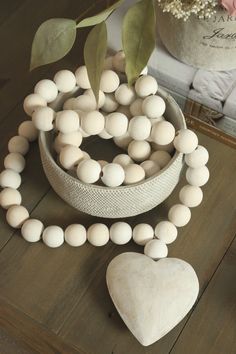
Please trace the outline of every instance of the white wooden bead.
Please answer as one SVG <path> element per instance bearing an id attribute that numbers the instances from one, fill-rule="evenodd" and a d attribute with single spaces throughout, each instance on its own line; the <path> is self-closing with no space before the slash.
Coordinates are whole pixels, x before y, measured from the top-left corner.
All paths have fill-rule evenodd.
<path id="1" fill-rule="evenodd" d="M 119 106 L 116 110 L 116 112 L 123 113 L 129 120 L 132 116 L 129 108 L 129 106 L 121 106 L 123 105 Z"/>
<path id="2" fill-rule="evenodd" d="M 120 85 L 115 92 L 115 97 L 118 103 L 124 106 L 128 106 L 135 100 L 136 96 L 136 94 L 134 89 L 132 86 L 128 86 L 128 84 L 124 83 Z"/>
<path id="3" fill-rule="evenodd" d="M 97 182 L 99 180 L 101 172 L 101 168 L 100 164 L 96 161 L 92 159 L 86 160 L 88 159 L 86 159 L 79 164 L 77 170 L 77 175 L 78 177 L 82 182 L 90 184 L 93 183 Z"/>
<path id="4" fill-rule="evenodd" d="M 115 98 L 115 97 L 114 93 L 108 93 L 106 94 L 105 95 L 105 99 L 104 103 L 102 107 L 102 110 L 107 113 L 115 112 L 119 105 Z"/>
<path id="5" fill-rule="evenodd" d="M 122 166 L 116 163 L 109 163 L 105 165 L 102 170 L 102 175 L 101 179 L 104 184 L 109 187 L 117 187 L 121 185 L 123 183 L 125 176 L 124 170 Z"/>
<path id="6" fill-rule="evenodd" d="M 38 242 L 41 238 L 41 237 L 44 227 L 43 223 L 39 220 L 35 219 L 29 219 L 25 221 L 21 228 L 21 232 L 22 236 L 26 241 L 31 242 Z"/>
<path id="7" fill-rule="evenodd" d="M 134 163 L 132 159 L 131 159 L 129 155 L 125 154 L 118 154 L 113 160 L 113 162 L 122 166 L 123 168 L 130 164 Z"/>
<path id="8" fill-rule="evenodd" d="M 192 153 L 188 154 L 185 155 L 185 161 L 188 166 L 192 168 L 198 168 L 203 166 L 207 163 L 209 158 L 209 154 L 206 148 L 200 145 L 197 146 L 197 147 Z"/>
<path id="9" fill-rule="evenodd" d="M 20 193 L 18 190 L 11 188 L 8 187 L 3 189 L 0 194 L 0 204 L 2 208 L 7 209 L 14 205 L 20 205 L 22 201 L 22 198 Z"/>
<path id="10" fill-rule="evenodd" d="M 63 110 L 65 111 L 58 112 L 56 116 L 56 127 L 61 133 L 66 134 L 74 132 L 78 130 L 80 125 L 79 117 L 77 113 L 78 112 L 76 112 L 72 110 Z"/>
<path id="11" fill-rule="evenodd" d="M 131 142 L 128 147 L 128 153 L 130 157 L 134 160 L 138 162 L 141 162 L 148 159 L 150 155 L 151 151 L 151 149 L 150 144 L 146 141 L 137 141 L 135 140 Z"/>
<path id="12" fill-rule="evenodd" d="M 23 122 L 19 125 L 18 132 L 19 135 L 24 137 L 25 138 L 30 142 L 37 140 L 38 136 L 38 131 L 35 126 L 33 122 L 29 120 L 27 122 L 27 120 Z"/>
<path id="13" fill-rule="evenodd" d="M 68 99 L 64 102 L 63 106 L 63 110 L 75 110 L 76 108 L 76 98 L 72 97 Z"/>
<path id="14" fill-rule="evenodd" d="M 126 116 L 124 114 L 115 112 L 116 113 L 110 113 L 110 114 L 106 116 L 105 128 L 107 132 L 111 135 L 115 137 L 118 137 L 123 135 L 127 132 L 128 126 L 128 120 Z"/>
<path id="15" fill-rule="evenodd" d="M 144 246 L 151 240 L 153 239 L 154 235 L 154 231 L 152 227 L 148 224 L 144 223 L 140 223 L 135 226 L 133 230 L 133 239 L 135 243 L 139 245 Z"/>
<path id="16" fill-rule="evenodd" d="M 53 109 L 49 107 L 40 107 L 35 110 L 32 116 L 32 120 L 35 126 L 38 130 L 45 131 L 49 131 L 53 129 L 53 122 L 55 115 L 55 113 Z"/>
<path id="17" fill-rule="evenodd" d="M 191 217 L 191 213 L 190 209 L 186 206 L 182 204 L 177 204 L 173 206 L 172 206 L 169 211 L 168 216 L 169 219 L 175 226 L 180 227 L 184 226 L 189 222 Z"/>
<path id="18" fill-rule="evenodd" d="M 72 91 L 75 88 L 76 84 L 76 79 L 74 74 L 69 70 L 59 70 L 54 77 L 54 81 L 57 87 L 60 92 L 65 93 Z"/>
<path id="19" fill-rule="evenodd" d="M 118 51 L 113 57 L 112 64 L 114 69 L 120 72 L 125 72 L 125 56 L 124 51 Z"/>
<path id="20" fill-rule="evenodd" d="M 110 70 L 104 70 L 102 73 L 100 83 L 100 87 L 101 91 L 106 92 L 104 93 L 109 93 L 113 92 L 118 88 L 120 81 L 119 77 L 114 71 Z"/>
<path id="21" fill-rule="evenodd" d="M 35 85 L 34 92 L 42 97 L 49 103 L 50 103 L 55 100 L 58 94 L 58 90 L 56 84 L 51 80 L 45 79 L 40 81 Z"/>
<path id="22" fill-rule="evenodd" d="M 128 223 L 124 222 L 115 222 L 110 228 L 110 238 L 112 242 L 118 245 L 122 245 L 126 244 L 131 240 L 132 236 L 132 229 L 130 225 Z"/>
<path id="23" fill-rule="evenodd" d="M 209 178 L 209 171 L 207 167 L 205 166 L 200 167 L 195 169 L 189 167 L 186 172 L 186 178 L 189 184 L 191 185 L 200 187 L 204 185 L 208 182 Z"/>
<path id="24" fill-rule="evenodd" d="M 129 125 L 128 131 L 130 136 L 135 140 L 144 140 L 148 138 L 150 134 L 151 130 L 151 124 L 149 119 L 145 116 L 135 116 L 130 120 Z"/>
<path id="25" fill-rule="evenodd" d="M 91 111 L 84 115 L 83 115 L 81 120 L 82 120 L 81 124 L 82 128 L 85 132 L 86 133 L 90 135 L 96 135 L 102 132 L 104 128 L 105 124 L 105 120 L 103 115 L 100 112 L 96 111 Z"/>
<path id="26" fill-rule="evenodd" d="M 103 139 L 107 140 L 113 138 L 111 137 L 113 136 L 108 133 L 107 132 L 105 129 L 105 127 L 102 132 L 98 134 L 100 138 L 101 137 Z"/>
<path id="27" fill-rule="evenodd" d="M 87 236 L 86 230 L 84 226 L 80 224 L 72 224 L 68 226 L 65 231 L 65 240 L 69 245 L 73 247 L 77 247 L 81 246 L 86 242 Z"/>
<path id="28" fill-rule="evenodd" d="M 141 72 L 140 75 L 140 76 L 143 75 L 147 75 L 148 73 L 148 68 L 146 65 Z"/>
<path id="29" fill-rule="evenodd" d="M 29 213 L 26 208 L 20 205 L 13 205 L 15 206 L 11 206 L 7 211 L 6 215 L 6 219 L 9 225 L 14 228 L 20 228 L 25 221 L 29 218 Z"/>
<path id="30" fill-rule="evenodd" d="M 158 223 L 155 228 L 155 236 L 159 238 L 161 240 L 166 244 L 169 244 L 175 241 L 177 237 L 178 232 L 176 226 L 172 223 L 169 221 L 162 221 Z"/>
<path id="31" fill-rule="evenodd" d="M 113 56 L 109 56 L 105 58 L 104 63 L 103 69 L 106 70 L 111 70 L 115 69 L 113 67 Z"/>
<path id="32" fill-rule="evenodd" d="M 127 149 L 129 144 L 132 140 L 132 139 L 129 134 L 128 132 L 123 135 L 119 137 L 116 137 L 113 139 L 115 144 L 119 147 L 125 150 Z"/>
<path id="33" fill-rule="evenodd" d="M 92 89 L 89 89 L 84 92 L 84 95 L 89 95 L 92 101 L 95 105 L 95 108 L 100 108 L 104 105 L 105 101 L 105 95 L 100 89 L 99 92 L 98 103 L 97 103 L 93 92 Z"/>
<path id="34" fill-rule="evenodd" d="M 200 187 L 188 185 L 186 185 L 180 190 L 179 197 L 181 203 L 191 208 L 194 207 L 199 206 L 202 201 L 203 197 L 203 193 Z"/>
<path id="35" fill-rule="evenodd" d="M 72 145 L 78 147 L 81 145 L 82 141 L 82 135 L 80 131 L 75 131 L 67 134 L 59 133 L 57 138 L 59 143 L 61 147 L 64 147 L 66 145 Z"/>
<path id="36" fill-rule="evenodd" d="M 133 116 L 142 116 L 143 114 L 142 106 L 143 100 L 142 98 L 137 98 L 136 100 L 131 103 L 130 107 L 130 111 Z"/>
<path id="37" fill-rule="evenodd" d="M 127 185 L 137 183 L 144 180 L 145 178 L 145 172 L 143 168 L 140 165 L 136 164 L 130 164 L 124 168 L 125 174 L 124 184 Z"/>
<path id="38" fill-rule="evenodd" d="M 174 151 L 174 147 L 173 142 L 170 143 L 165 145 L 161 145 L 157 144 L 154 142 L 152 142 L 151 145 L 153 150 L 159 150 L 168 152 L 170 154 Z"/>
<path id="39" fill-rule="evenodd" d="M 54 225 L 50 226 L 48 226 L 43 232 L 42 238 L 44 243 L 49 247 L 52 248 L 56 248 L 61 246 L 64 242 L 64 232 L 62 228 L 58 226 Z"/>
<path id="40" fill-rule="evenodd" d="M 98 160 L 97 162 L 100 164 L 101 168 L 101 169 L 108 164 L 108 162 L 104 160 Z"/>
<path id="41" fill-rule="evenodd" d="M 156 151 L 151 154 L 150 159 L 151 160 L 155 161 L 160 167 L 161 169 L 165 167 L 169 162 L 171 160 L 171 156 L 168 152 L 159 150 L 161 151 Z"/>
<path id="42" fill-rule="evenodd" d="M 86 152 L 85 151 L 81 151 L 83 152 L 83 159 L 81 160 L 86 160 L 91 159 L 90 155 Z"/>
<path id="43" fill-rule="evenodd" d="M 89 95 L 83 94 L 74 99 L 73 104 L 73 109 L 75 110 L 79 110 L 83 112 L 88 112 L 96 110 L 97 106 L 96 101 Z"/>
<path id="44" fill-rule="evenodd" d="M 29 143 L 27 139 L 21 136 L 15 136 L 11 138 L 8 143 L 8 149 L 10 153 L 18 153 L 22 155 L 24 155 L 28 152 L 29 148 Z"/>
<path id="45" fill-rule="evenodd" d="M 196 134 L 192 131 L 188 129 L 182 129 L 178 131 L 176 136 L 174 140 L 174 145 L 177 151 L 178 151 L 182 153 L 187 154 L 191 153 L 195 150 L 198 145 L 198 138 Z"/>
<path id="46" fill-rule="evenodd" d="M 87 89 L 91 88 L 90 82 L 88 76 L 88 74 L 86 66 L 80 66 L 76 71 L 75 73 L 76 81 L 79 87 L 83 89 Z"/>
<path id="47" fill-rule="evenodd" d="M 154 118 L 150 118 L 148 119 L 150 120 L 152 127 L 155 123 L 167 120 L 163 117 L 165 116 L 159 116 L 161 117 Z"/>
<path id="48" fill-rule="evenodd" d="M 150 95 L 155 94 L 156 94 L 157 90 L 158 90 L 158 86 L 157 82 L 155 78 L 149 75 L 141 75 L 137 80 L 135 84 L 135 89 L 138 96 L 143 98 Z"/>
<path id="49" fill-rule="evenodd" d="M 145 115 L 150 118 L 157 118 L 163 115 L 165 111 L 166 107 L 165 101 L 164 101 L 162 97 L 154 95 L 152 95 L 145 98 L 142 104 L 142 109 Z"/>
<path id="50" fill-rule="evenodd" d="M 35 109 L 42 106 L 47 106 L 47 102 L 43 97 L 38 94 L 36 94 L 35 93 L 27 96 L 24 100 L 23 105 L 24 111 L 25 111 L 27 115 L 31 116 Z"/>
<path id="51" fill-rule="evenodd" d="M 156 260 L 167 257 L 168 253 L 168 249 L 166 245 L 163 241 L 158 239 L 155 239 L 150 241 L 145 245 L 144 250 L 144 254 L 154 260 Z"/>
<path id="52" fill-rule="evenodd" d="M 6 169 L 10 169 L 16 172 L 20 173 L 24 170 L 26 162 L 25 163 L 25 159 L 21 154 L 17 153 L 10 153 L 5 157 L 4 162 L 4 166 Z"/>
<path id="53" fill-rule="evenodd" d="M 21 178 L 20 174 L 10 169 L 5 169 L 7 170 L 2 171 L 0 175 L 0 184 L 2 188 L 6 188 L 7 187 L 15 189 L 19 188 L 19 187 L 21 184 Z"/>
<path id="54" fill-rule="evenodd" d="M 147 160 L 143 162 L 139 165 L 144 169 L 145 173 L 145 177 L 148 178 L 156 174 L 156 173 L 160 171 L 160 166 L 154 161 L 151 160 Z"/>
<path id="55" fill-rule="evenodd" d="M 96 223 L 96 224 L 91 225 L 88 229 L 87 233 L 88 241 L 94 246 L 98 247 L 103 246 L 108 243 L 109 239 L 109 231 L 108 227 L 104 224 L 100 223 Z"/>
<path id="56" fill-rule="evenodd" d="M 72 169 L 82 161 L 84 154 L 83 156 L 83 151 L 79 148 L 75 146 L 71 145 L 67 145 L 62 148 L 61 149 L 59 157 L 59 160 L 63 168 L 67 169 L 65 170 L 70 170 Z"/>
<path id="57" fill-rule="evenodd" d="M 166 145 L 170 143 L 174 140 L 175 136 L 175 129 L 173 125 L 170 122 L 166 121 L 162 121 L 156 123 L 152 126 L 151 137 L 154 142 L 160 145 Z"/>

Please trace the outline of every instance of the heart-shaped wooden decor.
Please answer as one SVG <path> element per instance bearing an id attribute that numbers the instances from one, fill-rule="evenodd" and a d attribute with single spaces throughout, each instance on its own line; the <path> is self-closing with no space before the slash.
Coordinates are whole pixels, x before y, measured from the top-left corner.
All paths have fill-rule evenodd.
<path id="1" fill-rule="evenodd" d="M 149 345 L 160 339 L 178 324 L 191 309 L 198 295 L 199 289 L 199 285 L 197 276 L 191 265 L 182 260 L 174 258 L 168 258 L 162 259 L 156 262 L 144 255 L 130 252 L 121 254 L 112 260 L 108 267 L 106 276 L 108 289 L 111 297 L 121 317 L 129 329 L 141 344 L 145 346 Z"/>

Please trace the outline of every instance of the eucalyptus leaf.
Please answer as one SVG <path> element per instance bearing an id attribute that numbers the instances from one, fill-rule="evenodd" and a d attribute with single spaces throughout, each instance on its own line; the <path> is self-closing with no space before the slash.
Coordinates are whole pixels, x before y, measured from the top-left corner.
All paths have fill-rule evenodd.
<path id="1" fill-rule="evenodd" d="M 106 20 L 114 10 L 118 8 L 123 2 L 125 0 L 119 0 L 111 6 L 98 14 L 84 19 L 80 21 L 77 25 L 77 28 L 79 28 L 93 26 L 102 22 Z"/>
<path id="2" fill-rule="evenodd" d="M 41 24 L 36 33 L 33 41 L 32 48 L 31 56 L 30 71 L 37 67 L 51 63 L 56 61 L 64 57 L 71 49 L 75 41 L 76 35 L 76 23 L 74 20 L 61 18 L 54 18 L 48 20 Z"/>
<path id="3" fill-rule="evenodd" d="M 105 22 L 100 22 L 102 23 L 96 25 L 89 33 L 85 43 L 84 50 L 84 56 L 85 64 L 87 68 L 89 80 L 94 94 L 97 102 L 98 102 L 99 91 L 101 75 L 102 74 L 107 48 L 107 30 Z"/>
<path id="4" fill-rule="evenodd" d="M 155 45 L 155 12 L 154 5 L 152 0 L 141 0 L 141 1 L 132 6 L 127 12 L 124 18 L 122 28 L 122 37 L 123 49 L 125 54 L 126 62 L 126 73 L 130 86 L 136 80 L 140 73 L 147 64 L 150 57 L 154 49 Z"/>

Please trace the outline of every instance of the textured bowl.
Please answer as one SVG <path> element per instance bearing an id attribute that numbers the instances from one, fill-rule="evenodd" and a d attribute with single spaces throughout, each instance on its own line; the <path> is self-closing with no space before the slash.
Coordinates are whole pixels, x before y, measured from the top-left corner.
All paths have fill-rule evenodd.
<path id="1" fill-rule="evenodd" d="M 171 193 L 179 181 L 180 174 L 183 166 L 183 154 L 176 152 L 166 167 L 153 176 L 143 181 L 130 186 L 122 186 L 114 188 L 109 188 L 104 186 L 90 185 L 84 183 L 66 173 L 56 162 L 53 157 L 51 146 L 52 134 L 41 132 L 39 138 L 39 144 L 42 163 L 46 175 L 52 187 L 59 196 L 70 205 L 83 212 L 96 216 L 110 218 L 122 218 L 137 215 L 145 212 L 153 208 L 164 201 Z M 165 117 L 175 126 L 176 130 L 186 127 L 185 120 L 181 110 L 173 98 L 163 90 L 159 90 L 158 93 L 166 102 L 166 108 Z M 63 94 L 54 106 L 54 109 L 60 109 L 63 99 Z"/>

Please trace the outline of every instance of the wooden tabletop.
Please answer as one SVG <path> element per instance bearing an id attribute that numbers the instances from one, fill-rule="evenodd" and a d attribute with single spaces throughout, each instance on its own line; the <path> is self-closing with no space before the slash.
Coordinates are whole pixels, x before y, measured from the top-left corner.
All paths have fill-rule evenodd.
<path id="1" fill-rule="evenodd" d="M 188 261 L 195 269 L 199 277 L 200 291 L 196 304 L 190 314 L 166 336 L 150 347 L 142 347 L 128 330 L 120 318 L 109 297 L 105 282 L 105 274 L 108 263 L 117 254 L 131 250 L 142 252 L 142 248 L 131 243 L 126 246 L 118 247 L 112 244 L 98 249 L 88 244 L 77 249 L 64 245 L 59 249 L 50 249 L 40 242 L 36 244 L 29 244 L 20 237 L 20 233 L 15 231 L 6 224 L 4 211 L 0 210 L 0 354 L 30 353 L 133 354 L 147 353 L 152 354 L 236 354 L 236 155 L 236 151 L 225 145 L 202 134 L 198 134 L 201 143 L 208 148 L 210 155 L 209 167 L 211 178 L 208 184 L 203 188 L 204 200 L 201 206 L 193 210 L 191 222 L 181 230 L 175 243 L 169 247 L 170 255 Z M 0 64 L 0 164 L 3 169 L 3 159 L 7 152 L 7 143 L 10 137 L 16 134 L 18 124 L 26 118 L 22 108 L 22 98 L 32 91 L 35 83 L 41 78 L 51 78 L 58 68 L 73 68 L 82 62 L 82 48 L 85 31 L 81 32 L 75 48 L 63 61 L 40 69 L 28 74 L 28 67 L 30 47 L 35 30 L 42 21 L 51 17 L 76 17 L 94 1 L 54 0 L 41 1 L 25 0 L 19 1 L 9 0 L 0 4 L 0 41 L 1 45 Z M 27 157 L 28 163 L 23 176 L 23 183 L 21 189 L 24 205 L 29 209 L 32 216 L 39 217 L 48 224 L 60 224 L 65 226 L 72 222 L 83 222 L 87 225 L 99 220 L 86 215 L 81 215 L 63 202 L 50 188 L 41 167 L 37 144 L 34 144 Z M 183 176 L 180 184 L 168 200 L 150 212 L 132 219 L 131 223 L 146 222 L 154 225 L 177 199 L 179 189 L 185 182 Z M 100 1 L 99 6 L 103 6 L 106 1 Z"/>

